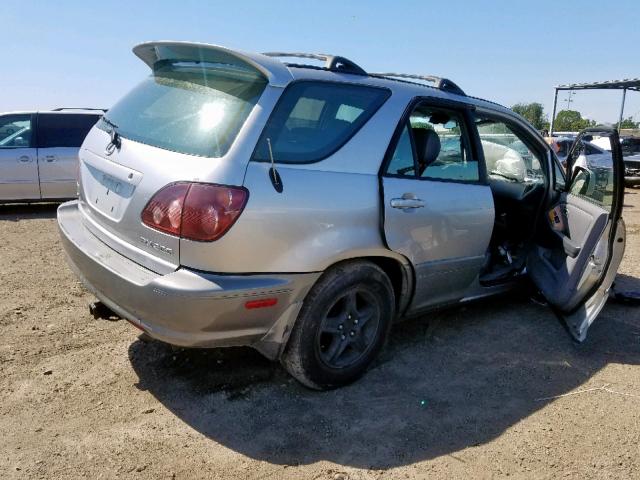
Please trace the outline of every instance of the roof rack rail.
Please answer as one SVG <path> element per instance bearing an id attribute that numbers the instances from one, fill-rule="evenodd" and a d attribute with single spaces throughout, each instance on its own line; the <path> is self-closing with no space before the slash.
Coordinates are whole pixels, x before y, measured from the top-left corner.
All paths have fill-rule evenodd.
<path id="1" fill-rule="evenodd" d="M 344 57 L 325 54 L 302 53 L 280 52 L 266 52 L 262 54 L 271 57 L 281 57 L 304 58 L 317 60 L 325 62 L 323 68 L 330 71 L 344 73 L 366 76 L 368 75 L 366 71 L 354 62 Z"/>
<path id="2" fill-rule="evenodd" d="M 50 111 L 56 111 L 75 110 L 79 110 L 96 111 L 107 112 L 107 109 L 101 108 L 95 108 L 75 107 L 61 107 L 53 109 Z"/>
<path id="3" fill-rule="evenodd" d="M 455 94 L 466 96 L 465 92 L 456 84 L 452 81 L 446 78 L 428 75 L 405 74 L 399 73 L 370 73 L 369 76 L 395 79 L 410 80 L 421 80 L 431 82 L 435 88 Z"/>

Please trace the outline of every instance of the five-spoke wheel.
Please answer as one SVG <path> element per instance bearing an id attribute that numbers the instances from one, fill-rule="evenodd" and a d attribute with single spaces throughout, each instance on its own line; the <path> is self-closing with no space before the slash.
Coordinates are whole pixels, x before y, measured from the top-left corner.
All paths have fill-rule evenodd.
<path id="1" fill-rule="evenodd" d="M 393 288 L 387 275 L 376 265 L 367 261 L 354 261 L 340 264 L 328 270 L 310 291 L 306 298 L 281 359 L 284 366 L 293 376 L 307 386 L 318 389 L 334 388 L 352 382 L 364 373 L 382 347 L 395 313 L 395 300 Z"/>

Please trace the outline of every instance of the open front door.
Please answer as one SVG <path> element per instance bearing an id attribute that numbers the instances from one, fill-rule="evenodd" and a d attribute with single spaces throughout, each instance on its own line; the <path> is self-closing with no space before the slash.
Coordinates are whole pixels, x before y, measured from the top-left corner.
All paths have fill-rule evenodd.
<path id="1" fill-rule="evenodd" d="M 559 316 L 564 319 L 571 334 L 580 342 L 586 338 L 587 331 L 605 304 L 623 254 L 625 245 L 625 226 L 621 217 L 624 193 L 624 167 L 618 134 L 615 130 L 603 127 L 596 127 L 580 132 L 571 148 L 567 161 L 567 185 L 558 202 L 548 213 L 547 219 L 549 227 L 553 233 L 547 245 L 537 245 L 530 255 L 527 264 L 530 277 Z M 605 154 L 594 156 L 589 154 L 594 144 L 606 150 Z"/>

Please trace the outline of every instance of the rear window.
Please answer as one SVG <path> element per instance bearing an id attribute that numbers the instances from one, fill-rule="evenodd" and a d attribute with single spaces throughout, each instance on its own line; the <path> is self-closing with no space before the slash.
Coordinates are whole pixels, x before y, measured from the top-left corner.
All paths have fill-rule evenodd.
<path id="1" fill-rule="evenodd" d="M 68 147 L 74 147 L 79 148 L 82 144 L 87 134 L 100 118 L 100 115 L 76 114 L 50 114 L 42 113 L 38 115 L 37 128 L 37 142 L 39 148 Z"/>
<path id="2" fill-rule="evenodd" d="M 289 86 L 282 96 L 274 110 L 260 138 L 253 156 L 253 160 L 270 161 L 270 156 L 267 138 L 271 142 L 274 160 L 280 163 L 310 163 L 327 157 L 339 149 L 365 124 L 390 95 L 388 90 L 374 87 L 337 83 L 301 81 Z"/>
<path id="3" fill-rule="evenodd" d="M 144 81 L 109 110 L 106 119 L 115 126 L 122 137 L 161 148 L 187 154 L 206 157 L 220 157 L 226 154 L 266 86 L 266 79 L 256 71 L 236 65 L 204 63 L 174 62 L 155 69 L 154 75 Z M 99 127 L 108 132 L 112 127 L 106 122 L 100 122 Z"/>

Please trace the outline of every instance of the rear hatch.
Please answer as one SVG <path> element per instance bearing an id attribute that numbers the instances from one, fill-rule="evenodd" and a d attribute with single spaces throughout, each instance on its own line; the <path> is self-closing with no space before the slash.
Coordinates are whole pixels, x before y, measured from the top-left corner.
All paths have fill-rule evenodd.
<path id="1" fill-rule="evenodd" d="M 169 273 L 180 264 L 180 240 L 178 236 L 165 233 L 144 224 L 141 219 L 142 212 L 156 193 L 169 184 L 184 181 L 241 185 L 248 156 L 244 153 L 242 161 L 233 158 L 233 150 L 247 150 L 232 148 L 236 137 L 242 137 L 242 131 L 269 82 L 286 82 L 287 68 L 267 58 L 263 59 L 213 46 L 167 42 L 158 42 L 137 46 L 133 51 L 152 68 L 152 74 L 114 106 L 87 136 L 80 153 L 80 206 L 87 228 L 117 252 L 158 273 Z"/>

